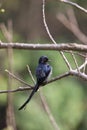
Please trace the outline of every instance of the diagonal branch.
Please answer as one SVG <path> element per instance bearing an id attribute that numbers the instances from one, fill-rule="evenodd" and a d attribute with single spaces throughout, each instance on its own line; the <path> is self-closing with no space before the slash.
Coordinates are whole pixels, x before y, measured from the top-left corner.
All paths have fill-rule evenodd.
<path id="1" fill-rule="evenodd" d="M 87 36 L 83 33 L 81 31 L 78 26 L 78 25 L 73 23 L 73 19 L 72 21 L 70 21 L 70 17 L 69 19 L 69 21 L 67 17 L 64 17 L 66 16 L 62 13 L 58 13 L 57 18 L 61 23 L 75 35 L 82 43 L 87 44 Z M 66 11 L 69 12 L 70 12 L 70 10 Z M 69 17 L 69 13 L 68 12 L 68 17 Z M 70 15 L 71 15 L 71 14 L 70 13 Z"/>
<path id="2" fill-rule="evenodd" d="M 87 10 L 76 3 L 72 2 L 68 0 L 59 0 L 62 2 L 66 3 L 75 7 L 86 13 L 87 13 Z"/>
<path id="3" fill-rule="evenodd" d="M 45 9 L 45 0 L 43 0 L 43 9 L 42 7 L 43 15 L 43 19 L 44 25 L 46 29 L 48 35 L 51 40 L 54 44 L 54 45 L 58 45 L 57 44 L 50 32 L 46 22 Z M 71 67 L 68 61 L 68 59 L 67 59 L 62 51 L 60 51 L 60 53 L 64 60 L 68 68 L 71 69 Z"/>
<path id="4" fill-rule="evenodd" d="M 36 82 L 30 69 L 29 65 L 27 65 L 27 68 L 30 76 L 34 84 L 36 83 Z"/>
<path id="5" fill-rule="evenodd" d="M 32 90 L 34 87 L 28 84 L 28 86 L 24 87 L 19 87 L 18 89 L 10 90 L 0 90 L 0 94 L 7 93 L 11 93 L 9 92 L 13 93 L 11 92 L 16 92 L 28 90 Z M 44 85 L 40 87 L 42 87 L 48 84 L 61 79 L 70 75 L 70 74 L 71 73 L 67 72 L 63 74 L 62 74 L 59 76 L 57 76 L 53 78 L 47 82 L 43 84 Z M 12 78 L 15 78 L 16 76 L 14 74 L 8 73 L 12 75 L 9 75 L 13 77 Z M 17 77 L 16 80 L 20 81 L 21 82 Z M 14 75 L 15 76 L 13 76 L 13 75 Z M 26 85 L 26 84 L 25 83 L 25 85 Z"/>
<path id="6" fill-rule="evenodd" d="M 77 61 L 75 57 L 75 56 L 71 50 L 71 54 L 73 58 L 75 64 L 78 71 L 79 72 L 80 71 L 78 65 Z"/>
<path id="7" fill-rule="evenodd" d="M 19 78 L 15 75 L 9 71 L 7 70 L 5 70 L 9 75 L 10 76 L 15 79 L 22 83 L 23 84 L 28 86 L 32 88 L 32 86 L 31 86 L 27 83 L 21 79 Z"/>
<path id="8" fill-rule="evenodd" d="M 40 95 L 42 103 L 49 118 L 51 123 L 52 123 L 53 126 L 55 130 L 60 130 L 60 129 L 53 115 L 52 114 L 50 109 L 44 96 L 42 92 L 43 91 L 40 91 Z"/>

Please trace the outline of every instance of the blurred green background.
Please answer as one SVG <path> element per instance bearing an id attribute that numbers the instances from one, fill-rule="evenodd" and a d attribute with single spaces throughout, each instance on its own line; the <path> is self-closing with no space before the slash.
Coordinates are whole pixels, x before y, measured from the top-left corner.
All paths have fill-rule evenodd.
<path id="1" fill-rule="evenodd" d="M 86 81 L 84 81 L 75 77 L 69 77 L 65 78 L 52 83 L 53 84 L 46 85 L 46 87 L 41 88 L 43 92 L 52 113 L 61 130 L 87 130 L 87 85 Z M 51 42 L 47 34 L 43 23 L 42 14 L 42 1 L 40 0 L 0 0 L 0 40 L 3 42 L 8 42 L 8 39 L 5 37 L 1 28 L 3 23 L 8 30 L 9 21 L 13 22 L 12 23 L 13 38 L 12 39 L 13 42 L 35 43 L 49 43 Z M 38 91 L 36 94 L 28 105 L 27 105 L 26 109 L 22 111 L 18 111 L 18 109 L 23 102 L 27 99 L 29 92 L 19 92 L 13 94 L 13 98 L 14 112 L 17 130 L 54 130 L 44 109 Z M 38 59 L 41 55 L 47 55 L 51 60 L 51 64 L 53 68 L 53 72 L 52 77 L 59 75 L 67 71 L 67 68 L 60 54 L 55 51 L 40 51 L 20 50 L 13 50 L 13 66 L 12 64 L 13 71 L 17 76 L 21 78 L 29 84 L 33 85 L 32 81 L 29 75 L 26 65 L 29 65 L 33 75 L 35 76 L 35 69 L 37 65 Z M 57 20 L 56 15 L 60 12 L 65 13 L 67 9 L 72 6 L 67 5 L 56 0 L 46 0 L 46 20 L 51 33 L 56 41 L 56 42 L 61 43 L 70 42 L 75 42 L 80 43 L 80 41 L 75 37 L 73 33 L 68 30 Z M 2 49 L 4 50 L 0 50 L 0 90 L 7 90 L 7 75 L 4 69 L 8 69 L 8 62 L 7 50 Z M 11 130 L 6 128 L 6 118 L 7 94 L 0 94 L 0 130 Z M 86 14 L 75 8 L 73 8 L 78 22 L 79 26 L 83 33 L 87 34 L 87 14 Z M 72 0 L 77 3 L 87 9 L 87 0 Z M 15 89 L 23 85 L 14 79 L 13 82 L 12 89 Z M 71 54 L 65 54 L 74 69 L 75 67 Z M 78 56 L 76 57 L 80 66 L 84 59 Z"/>

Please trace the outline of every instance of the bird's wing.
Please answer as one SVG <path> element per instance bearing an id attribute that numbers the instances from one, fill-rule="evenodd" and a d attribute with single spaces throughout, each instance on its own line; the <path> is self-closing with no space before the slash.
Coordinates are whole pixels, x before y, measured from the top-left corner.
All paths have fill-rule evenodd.
<path id="1" fill-rule="evenodd" d="M 40 67 L 39 66 L 36 70 L 36 77 L 38 78 L 42 78 L 46 76 L 44 69 Z"/>

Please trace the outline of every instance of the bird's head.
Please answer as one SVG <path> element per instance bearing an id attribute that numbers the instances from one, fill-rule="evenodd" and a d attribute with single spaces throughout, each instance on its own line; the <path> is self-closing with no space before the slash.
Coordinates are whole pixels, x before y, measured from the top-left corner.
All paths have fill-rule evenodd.
<path id="1" fill-rule="evenodd" d="M 39 64 L 42 63 L 42 64 L 46 64 L 49 60 L 47 56 L 41 56 L 39 59 Z"/>

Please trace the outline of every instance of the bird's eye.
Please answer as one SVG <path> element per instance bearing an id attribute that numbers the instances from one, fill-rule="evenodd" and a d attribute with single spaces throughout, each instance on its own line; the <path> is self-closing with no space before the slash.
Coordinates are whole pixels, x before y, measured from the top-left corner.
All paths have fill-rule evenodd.
<path id="1" fill-rule="evenodd" d="M 47 62 L 48 60 L 48 58 L 46 58 L 45 57 L 44 62 Z"/>

